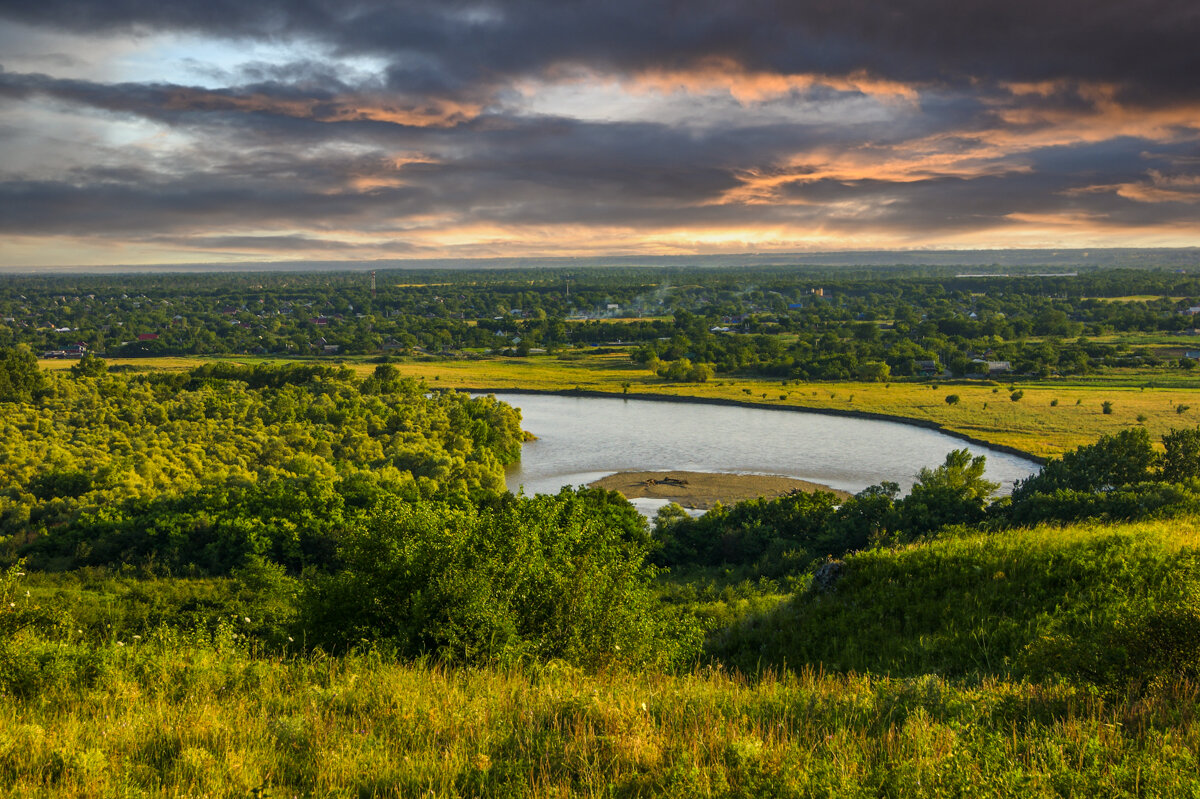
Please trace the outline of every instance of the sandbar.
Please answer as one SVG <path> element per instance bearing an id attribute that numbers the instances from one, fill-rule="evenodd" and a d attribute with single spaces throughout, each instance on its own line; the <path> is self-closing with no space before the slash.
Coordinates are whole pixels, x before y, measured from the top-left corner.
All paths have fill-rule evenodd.
<path id="1" fill-rule="evenodd" d="M 735 474 L 680 471 L 630 471 L 617 473 L 592 482 L 589 486 L 618 491 L 628 499 L 641 498 L 668 499 L 686 507 L 703 510 L 709 509 L 717 502 L 727 505 L 743 500 L 761 497 L 771 499 L 796 491 L 812 492 L 819 490 L 832 492 L 842 498 L 848 498 L 850 494 L 824 485 L 794 478 L 774 475 Z"/>

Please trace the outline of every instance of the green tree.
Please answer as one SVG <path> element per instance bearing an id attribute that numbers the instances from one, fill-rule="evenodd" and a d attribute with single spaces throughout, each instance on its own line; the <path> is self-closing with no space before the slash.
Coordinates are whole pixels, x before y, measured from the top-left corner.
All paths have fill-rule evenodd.
<path id="1" fill-rule="evenodd" d="M 73 365 L 70 370 L 73 377 L 97 377 L 102 376 L 107 373 L 107 363 L 93 354 L 89 352 L 82 357 L 79 362 Z"/>
<path id="2" fill-rule="evenodd" d="M 1174 430 L 1163 436 L 1162 441 L 1165 451 L 1160 460 L 1161 476 L 1164 481 L 1177 482 L 1200 477 L 1200 427 L 1192 429 Z"/>
<path id="3" fill-rule="evenodd" d="M 933 531 L 947 524 L 969 524 L 982 520 L 987 501 L 1000 485 L 985 478 L 986 459 L 983 455 L 972 457 L 967 448 L 948 452 L 944 464 L 933 469 L 923 467 L 909 495 L 896 504 L 899 517 L 897 528 L 909 537 Z"/>
<path id="4" fill-rule="evenodd" d="M 1131 428 L 1112 435 L 1104 436 L 1094 444 L 1080 447 L 1046 463 L 1038 474 L 1017 483 L 1012 494 L 1014 505 L 1036 494 L 1051 494 L 1060 490 L 1095 492 L 1146 481 L 1156 458 L 1149 435 L 1145 428 Z"/>
<path id="5" fill-rule="evenodd" d="M 0 401 L 15 402 L 30 402 L 45 385 L 45 379 L 38 365 L 37 358 L 26 344 L 0 351 Z"/>
<path id="6" fill-rule="evenodd" d="M 339 545 L 340 572 L 310 579 L 302 603 L 301 621 L 309 640 L 339 652 L 372 641 L 384 644 L 404 656 L 432 655 L 447 662 L 504 663 L 557 658 L 592 668 L 613 662 L 666 664 L 695 653 L 695 633 L 675 634 L 649 586 L 655 570 L 645 564 L 644 523 L 638 518 L 639 531 L 612 522 L 594 496 L 565 489 L 557 496 L 506 497 L 483 509 L 425 504 L 387 503 L 349 525 Z"/>

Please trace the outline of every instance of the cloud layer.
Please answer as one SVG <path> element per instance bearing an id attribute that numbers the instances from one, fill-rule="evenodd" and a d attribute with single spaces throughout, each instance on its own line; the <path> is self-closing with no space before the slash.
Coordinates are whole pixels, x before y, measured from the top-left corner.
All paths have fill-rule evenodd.
<path id="1" fill-rule="evenodd" d="M 694 252 L 938 246 L 1200 246 L 1200 7 L 1191 2 L 962 2 L 911 0 L 898 7 L 862 2 L 444 2 L 106 2 L 6 2 L 0 15 L 0 233 L 6 265 L 246 259 Z"/>

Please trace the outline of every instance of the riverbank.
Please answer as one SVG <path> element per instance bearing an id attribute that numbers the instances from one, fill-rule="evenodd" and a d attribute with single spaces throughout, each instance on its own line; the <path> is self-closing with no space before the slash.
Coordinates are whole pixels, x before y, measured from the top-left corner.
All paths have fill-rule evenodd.
<path id="1" fill-rule="evenodd" d="M 959 431 L 934 420 L 879 412 L 794 404 L 772 404 L 714 396 L 701 396 L 685 394 L 624 393 L 618 394 L 612 391 L 579 389 L 538 389 L 464 386 L 453 388 L 436 386 L 434 390 L 454 390 L 477 394 L 501 394 L 557 396 L 636 400 L 653 402 L 695 404 L 790 412 L 812 413 L 822 415 L 889 422 L 928 429 L 962 441 L 1026 459 L 1038 464 L 1044 464 L 1048 458 L 1023 449 Z"/>
<path id="2" fill-rule="evenodd" d="M 668 500 L 693 509 L 708 510 L 718 502 L 728 505 L 739 501 L 761 497 L 772 499 L 797 491 L 811 493 L 819 490 L 832 492 L 842 498 L 848 498 L 851 494 L 817 483 L 776 475 L 738 474 L 680 471 L 629 471 L 614 474 L 592 482 L 589 486 L 618 491 L 629 499 L 651 498 Z"/>
<path id="3" fill-rule="evenodd" d="M 392 365 L 403 375 L 425 380 L 430 387 L 478 391 L 551 393 L 578 396 L 614 396 L 661 401 L 713 403 L 819 413 L 902 422 L 935 429 L 963 440 L 1041 461 L 1132 426 L 1145 427 L 1155 441 L 1171 429 L 1194 426 L 1200 412 L 1200 387 L 1165 372 L 1125 370 L 1082 377 L 995 381 L 982 380 L 865 382 L 807 382 L 726 376 L 703 383 L 669 383 L 622 354 L 565 357 L 539 356 L 522 359 L 399 361 Z"/>
<path id="4" fill-rule="evenodd" d="M 1175 369 L 1113 369 L 1086 376 L 1024 380 L 1013 377 L 1001 382 L 981 380 L 897 380 L 893 382 L 805 382 L 762 378 L 726 376 L 703 383 L 669 383 L 621 353 L 590 354 L 573 352 L 559 356 L 548 355 L 520 358 L 397 360 L 391 364 L 401 375 L 426 381 L 431 388 L 490 392 L 523 392 L 592 396 L 622 396 L 663 401 L 712 403 L 801 411 L 896 421 L 935 429 L 965 441 L 1040 460 L 1095 442 L 1099 437 L 1135 426 L 1144 427 L 1155 441 L 1172 429 L 1194 426 L 1200 415 L 1200 384 Z M 212 360 L 252 364 L 289 362 L 287 358 L 240 356 L 224 357 L 114 359 L 111 364 L 150 370 L 181 370 Z M 345 365 L 366 377 L 378 364 L 362 357 L 345 361 L 320 359 L 324 363 Z M 69 361 L 42 361 L 43 368 L 64 369 Z"/>

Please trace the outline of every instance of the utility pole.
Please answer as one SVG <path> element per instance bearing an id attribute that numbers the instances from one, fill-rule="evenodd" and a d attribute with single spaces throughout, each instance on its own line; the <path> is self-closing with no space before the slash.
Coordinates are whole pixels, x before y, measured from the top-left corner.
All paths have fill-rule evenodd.
<path id="1" fill-rule="evenodd" d="M 376 297 L 376 272 L 372 270 L 370 274 L 371 278 L 371 295 L 373 299 Z"/>

